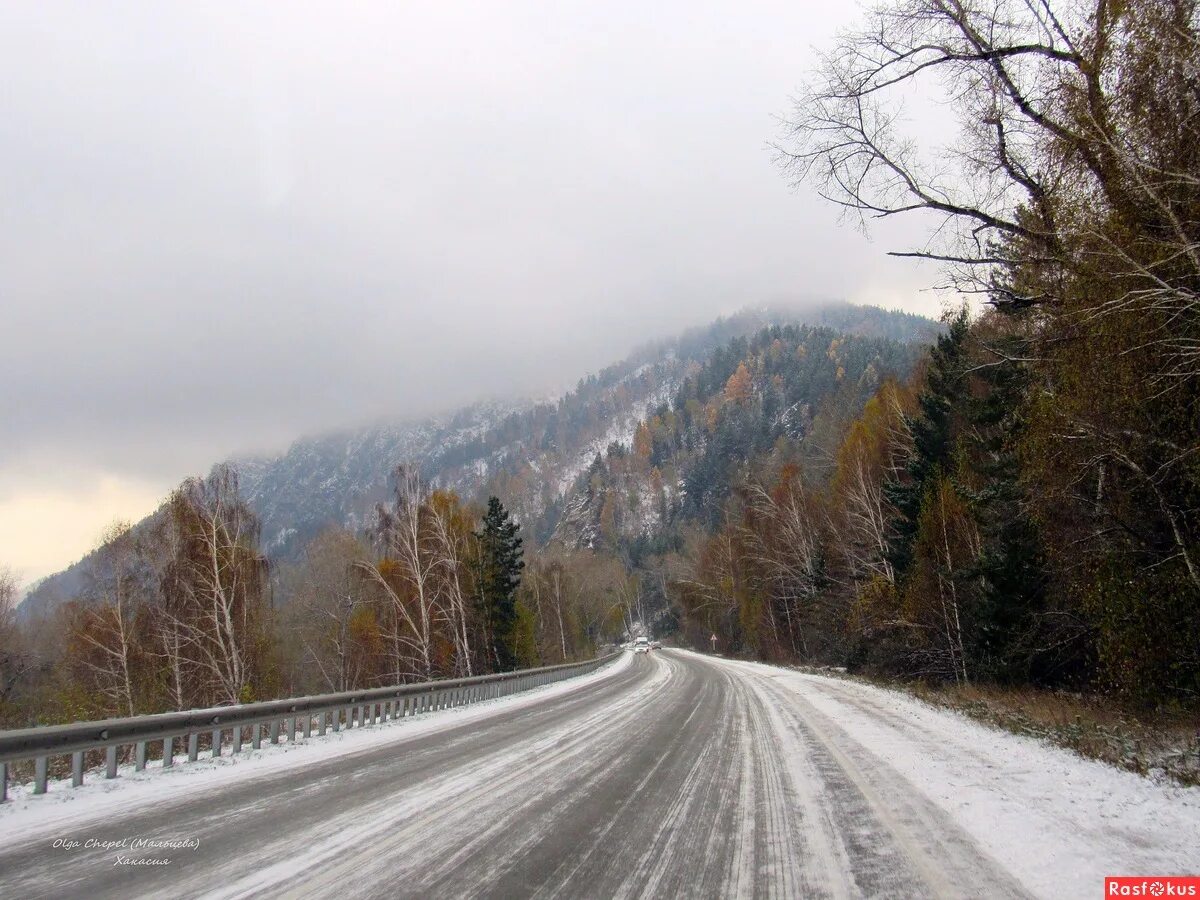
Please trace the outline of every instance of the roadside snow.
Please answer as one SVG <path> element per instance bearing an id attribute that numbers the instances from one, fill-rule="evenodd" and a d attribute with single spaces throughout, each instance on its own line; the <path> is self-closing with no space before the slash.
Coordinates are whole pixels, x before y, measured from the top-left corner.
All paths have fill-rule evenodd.
<path id="1" fill-rule="evenodd" d="M 9 784 L 9 801 L 0 805 L 0 829 L 9 840 L 19 837 L 23 841 L 44 832 L 85 823 L 91 819 L 111 815 L 116 805 L 123 814 L 142 806 L 173 802 L 183 797 L 330 759 L 354 754 L 446 730 L 533 705 L 608 679 L 630 665 L 632 654 L 625 653 L 612 662 L 591 673 L 505 697 L 368 726 L 289 742 L 282 738 L 279 745 L 264 744 L 261 750 L 252 750 L 247 743 L 238 755 L 231 755 L 227 744 L 220 758 L 202 757 L 193 763 L 177 753 L 174 766 L 164 769 L 157 760 L 138 773 L 132 765 L 120 766 L 118 779 L 105 779 L 101 769 L 87 772 L 83 786 L 72 789 L 69 778 L 50 782 L 46 795 L 32 795 L 32 784 Z"/>
<path id="2" fill-rule="evenodd" d="M 937 806 L 1029 890 L 1039 896 L 1099 896 L 1105 875 L 1200 875 L 1200 789 L 1163 784 L 1038 741 L 985 726 L 956 713 L 934 707 L 901 693 L 849 680 L 787 670 L 771 666 L 702 657 L 752 678 L 764 702 L 791 707 L 807 725 L 869 779 L 887 779 L 878 773 L 893 772 Z M 787 753 L 805 753 L 799 745 L 784 747 Z"/>

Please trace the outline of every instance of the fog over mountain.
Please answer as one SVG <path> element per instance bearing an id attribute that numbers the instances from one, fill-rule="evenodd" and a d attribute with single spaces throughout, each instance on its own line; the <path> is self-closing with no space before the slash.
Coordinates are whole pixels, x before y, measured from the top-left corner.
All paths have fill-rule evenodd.
<path id="1" fill-rule="evenodd" d="M 50 3 L 5 5 L 0 12 L 0 161 L 7 185 L 0 223 L 0 328 L 8 339 L 0 359 L 0 554 L 27 579 L 53 570 L 84 552 L 112 517 L 138 518 L 178 479 L 230 454 L 281 449 L 298 434 L 456 408 L 481 397 L 545 396 L 626 353 L 640 338 L 669 335 L 750 303 L 807 297 L 850 299 L 936 311 L 937 300 L 918 291 L 929 279 L 906 263 L 889 260 L 808 192 L 791 192 L 771 160 L 777 117 L 813 60 L 809 50 L 851 15 L 820 5 L 758 1 L 748 4 L 587 4 L 479 3 L 332 8 L 300 4 L 254 5 L 232 18 L 217 8 L 137 3 L 111 8 Z"/>
<path id="2" fill-rule="evenodd" d="M 673 518 L 704 519 L 707 510 L 685 503 L 685 480 L 692 473 L 749 460 L 761 429 L 742 423 L 746 446 L 723 446 L 716 461 L 679 453 L 676 466 L 663 465 L 673 484 L 650 486 L 648 466 L 633 474 L 609 475 L 605 460 L 613 461 L 634 448 L 635 437 L 660 411 L 681 405 L 684 382 L 713 367 L 728 366 L 721 349 L 773 327 L 792 325 L 819 329 L 812 334 L 826 379 L 839 367 L 823 350 L 834 337 L 858 343 L 847 384 L 861 382 L 850 394 L 835 399 L 834 384 L 811 372 L 796 372 L 793 402 L 767 416 L 768 442 L 781 434 L 800 441 L 822 426 L 821 404 L 837 402 L 853 414 L 886 375 L 905 376 L 917 350 L 937 331 L 932 321 L 911 315 L 843 304 L 801 309 L 755 307 L 663 340 L 647 342 L 625 357 L 579 379 L 572 390 L 545 400 L 480 401 L 434 416 L 402 418 L 296 438 L 284 452 L 238 456 L 225 461 L 237 471 L 242 493 L 262 522 L 263 553 L 275 564 L 294 562 L 323 530 L 340 527 L 361 535 L 373 524 L 376 505 L 390 498 L 397 465 L 416 465 L 429 484 L 454 491 L 470 503 L 498 494 L 520 520 L 531 547 L 556 541 L 566 546 L 592 546 L 601 541 L 599 493 L 606 481 L 613 485 L 610 513 L 620 516 L 625 539 L 651 537 Z M 87 596 L 89 581 L 107 568 L 103 546 L 67 569 L 38 582 L 21 608 L 23 617 L 46 612 L 76 595 Z M 720 370 L 705 391 L 719 393 L 729 373 Z M 627 497 L 646 496 L 642 509 L 625 509 Z M 724 476 L 717 476 L 713 499 L 724 496 Z M 152 515 L 136 527 L 153 523 Z"/>

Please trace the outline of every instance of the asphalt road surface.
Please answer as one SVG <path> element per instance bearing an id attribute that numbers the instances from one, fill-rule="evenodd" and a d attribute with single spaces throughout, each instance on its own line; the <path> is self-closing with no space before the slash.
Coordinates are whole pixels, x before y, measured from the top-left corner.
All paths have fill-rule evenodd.
<path id="1" fill-rule="evenodd" d="M 111 812 L 98 822 L 77 822 L 51 836 L 80 841 L 107 833 L 195 840 L 199 846 L 170 854 L 170 865 L 120 865 L 110 848 L 49 849 L 50 835 L 5 835 L 0 848 L 0 895 L 7 898 L 252 896 L 421 897 L 1026 897 L 1014 874 L 887 764 L 885 749 L 867 747 L 761 667 L 751 667 L 665 650 L 636 656 L 611 673 L 513 709 L 498 703 L 491 713 L 430 733 L 404 736 L 401 722 L 392 742 L 227 785 L 215 781 L 210 791 L 122 809 L 118 790 Z M 864 715 L 887 717 L 848 693 L 838 702 L 854 702 Z M 834 679 L 823 679 L 829 692 L 842 690 Z"/>

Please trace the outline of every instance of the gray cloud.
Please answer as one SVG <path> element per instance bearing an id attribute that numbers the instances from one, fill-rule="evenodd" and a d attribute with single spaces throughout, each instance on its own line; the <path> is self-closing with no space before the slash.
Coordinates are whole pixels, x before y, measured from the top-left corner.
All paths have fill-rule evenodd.
<path id="1" fill-rule="evenodd" d="M 491 394 L 543 391 L 607 363 L 645 336 L 666 333 L 746 304 L 794 296 L 889 299 L 929 278 L 884 258 L 811 194 L 789 192 L 765 148 L 792 91 L 840 18 L 821 3 L 481 3 L 300 6 L 7 4 L 0 14 L 0 162 L 6 193 L 0 208 L 0 321 L 6 340 L 0 359 L 0 488 L 79 466 L 169 482 L 234 450 L 281 445 L 300 433 L 386 415 L 416 415 Z"/>

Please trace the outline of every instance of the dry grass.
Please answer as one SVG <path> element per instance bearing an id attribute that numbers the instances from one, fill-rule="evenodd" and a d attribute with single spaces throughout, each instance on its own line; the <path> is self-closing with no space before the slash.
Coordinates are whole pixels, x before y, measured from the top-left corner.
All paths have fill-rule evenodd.
<path id="1" fill-rule="evenodd" d="M 1029 735 L 1073 750 L 1083 756 L 1100 760 L 1137 773 L 1188 785 L 1200 785 L 1200 712 L 1167 711 L 1149 712 L 1124 707 L 1107 698 L 1041 690 L 980 686 L 935 685 L 911 683 L 898 686 L 933 705 L 956 710 L 969 716 L 1017 734 Z"/>

